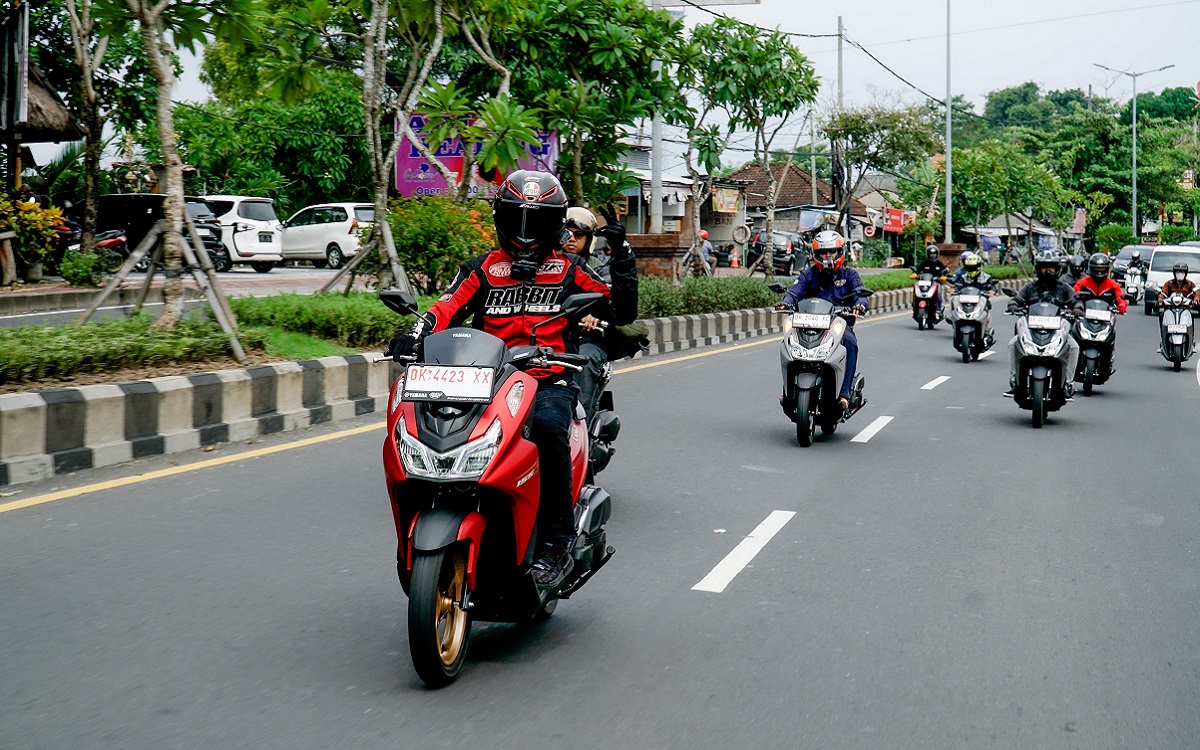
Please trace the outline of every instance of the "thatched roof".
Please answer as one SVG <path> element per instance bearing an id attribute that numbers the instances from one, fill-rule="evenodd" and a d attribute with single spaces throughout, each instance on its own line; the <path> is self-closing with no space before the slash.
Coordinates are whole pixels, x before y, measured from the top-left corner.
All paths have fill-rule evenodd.
<path id="1" fill-rule="evenodd" d="M 71 115 L 65 104 L 36 67 L 31 65 L 29 69 L 28 122 L 20 128 L 21 141 L 25 143 L 37 143 L 78 140 L 86 135 L 84 129 Z"/>

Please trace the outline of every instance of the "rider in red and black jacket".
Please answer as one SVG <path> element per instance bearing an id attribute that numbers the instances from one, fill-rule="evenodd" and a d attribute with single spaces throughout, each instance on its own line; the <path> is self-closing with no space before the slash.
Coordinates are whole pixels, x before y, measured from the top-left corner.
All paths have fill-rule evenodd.
<path id="1" fill-rule="evenodd" d="M 500 248 L 466 262 L 447 291 L 419 320 L 411 332 L 395 337 L 388 352 L 393 355 L 412 355 L 426 336 L 461 324 L 474 314 L 473 326 L 504 340 L 508 346 L 529 345 L 534 326 L 557 315 L 564 300 L 574 293 L 597 292 L 606 298 L 586 311 L 597 319 L 607 319 L 610 290 L 603 280 L 577 256 L 568 255 L 559 249 L 567 211 L 567 198 L 558 179 L 547 173 L 521 170 L 510 175 L 500 187 L 492 208 Z M 569 434 L 578 393 L 574 379 L 557 368 L 527 371 L 539 380 L 530 423 L 530 440 L 538 446 L 541 491 L 537 519 L 537 548 L 532 573 L 536 583 L 549 589 L 559 585 L 574 565 L 569 552 L 575 536 Z M 577 352 L 577 329 L 564 317 L 537 328 L 537 344 L 565 353 Z"/>
<path id="2" fill-rule="evenodd" d="M 1087 293 L 1096 298 L 1111 292 L 1115 300 L 1119 314 L 1123 314 L 1127 311 L 1128 302 L 1125 298 L 1120 284 L 1110 278 L 1111 262 L 1108 256 L 1102 253 L 1094 253 L 1088 261 L 1088 274 L 1080 279 L 1075 283 L 1074 288 L 1077 293 Z"/>

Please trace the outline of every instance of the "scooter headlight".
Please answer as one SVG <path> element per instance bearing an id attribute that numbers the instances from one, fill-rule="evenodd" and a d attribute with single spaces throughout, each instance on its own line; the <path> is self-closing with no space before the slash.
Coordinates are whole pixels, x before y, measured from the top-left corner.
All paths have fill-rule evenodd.
<path id="1" fill-rule="evenodd" d="M 484 435 L 464 445 L 445 453 L 438 453 L 418 441 L 407 433 L 404 417 L 400 418 L 397 425 L 395 436 L 396 444 L 406 472 L 409 476 L 434 479 L 459 480 L 477 479 L 481 477 L 498 451 L 502 436 L 500 421 L 495 419 Z"/>
<path id="2" fill-rule="evenodd" d="M 799 343 L 798 337 L 791 335 L 788 340 L 789 347 L 794 358 L 806 360 L 823 360 L 827 358 L 838 344 L 846 327 L 846 321 L 842 318 L 834 318 L 831 325 L 817 346 L 812 348 L 806 348 Z"/>

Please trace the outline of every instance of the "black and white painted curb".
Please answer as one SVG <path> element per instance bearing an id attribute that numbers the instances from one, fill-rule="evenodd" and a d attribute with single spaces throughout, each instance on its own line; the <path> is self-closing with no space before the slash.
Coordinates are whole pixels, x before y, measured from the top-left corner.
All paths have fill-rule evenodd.
<path id="1" fill-rule="evenodd" d="M 136 458 L 178 452 L 223 442 L 236 441 L 384 411 L 396 366 L 377 353 L 272 364 L 185 376 L 164 377 L 129 383 L 99 385 L 0 395 L 0 485 L 41 480 L 65 473 L 125 462 Z M 775 334 L 782 330 L 783 316 L 768 308 L 662 318 L 643 321 L 650 330 L 649 356 Z M 911 290 L 880 292 L 872 296 L 872 316 L 911 307 Z M 1002 282 L 1002 286 L 1017 287 L 1023 282 Z"/>

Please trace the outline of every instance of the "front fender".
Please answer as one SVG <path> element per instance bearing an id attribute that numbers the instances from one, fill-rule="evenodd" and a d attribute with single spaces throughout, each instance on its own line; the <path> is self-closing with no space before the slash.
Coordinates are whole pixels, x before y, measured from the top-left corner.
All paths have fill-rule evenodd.
<path id="1" fill-rule="evenodd" d="M 408 564 L 411 570 L 413 556 L 412 551 L 437 551 L 457 542 L 468 541 L 467 573 L 469 589 L 474 590 L 476 568 L 483 532 L 486 527 L 486 521 L 479 512 L 435 508 L 430 510 L 423 511 L 414 519 L 410 539 L 410 553 L 408 557 Z"/>
<path id="2" fill-rule="evenodd" d="M 1081 357 L 1089 359 L 1099 359 L 1101 356 L 1100 349 L 1093 347 L 1088 347 L 1081 352 Z"/>
<path id="3" fill-rule="evenodd" d="M 1046 365 L 1042 364 L 1035 364 L 1030 369 L 1030 375 L 1035 379 L 1049 379 L 1051 376 L 1050 368 Z"/>
<path id="4" fill-rule="evenodd" d="M 808 372 L 800 372 L 795 375 L 793 382 L 798 390 L 808 390 L 814 388 L 819 385 L 821 378 L 820 373 Z"/>

